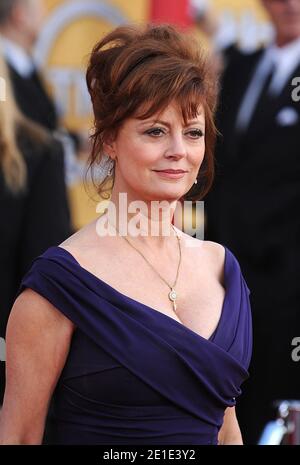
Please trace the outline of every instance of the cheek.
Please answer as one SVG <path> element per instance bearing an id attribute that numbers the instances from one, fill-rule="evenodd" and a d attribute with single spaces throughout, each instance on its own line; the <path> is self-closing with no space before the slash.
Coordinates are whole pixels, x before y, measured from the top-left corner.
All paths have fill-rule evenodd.
<path id="1" fill-rule="evenodd" d="M 203 145 L 195 151 L 195 152 L 193 156 L 193 164 L 196 166 L 200 166 L 202 163 L 204 159 L 205 155 L 205 143 L 203 143 Z"/>
<path id="2" fill-rule="evenodd" d="M 143 173 L 148 165 L 145 159 L 145 154 L 139 150 L 137 146 L 130 144 L 130 147 L 124 146 L 122 151 L 118 154 L 118 162 L 120 171 L 123 178 L 127 180 L 127 182 L 133 182 L 135 183 L 143 178 Z"/>
<path id="3" fill-rule="evenodd" d="M 205 155 L 205 144 L 203 144 L 203 147 L 201 152 L 200 161 L 202 163 L 204 159 Z"/>
<path id="4" fill-rule="evenodd" d="M 154 148 L 144 143 L 138 139 L 136 140 L 130 140 L 132 141 L 125 140 L 118 145 L 119 158 L 124 168 L 129 169 L 129 166 L 132 172 L 139 170 L 144 167 L 146 168 L 152 166 L 156 158 L 156 152 Z"/>

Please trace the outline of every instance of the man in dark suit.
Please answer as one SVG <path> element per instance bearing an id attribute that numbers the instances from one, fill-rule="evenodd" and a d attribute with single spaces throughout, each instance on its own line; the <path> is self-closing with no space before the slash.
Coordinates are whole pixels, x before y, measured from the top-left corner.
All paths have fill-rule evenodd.
<path id="1" fill-rule="evenodd" d="M 262 0 L 275 28 L 275 40 L 273 44 L 252 54 L 237 54 L 230 62 L 223 75 L 217 124 L 221 134 L 216 147 L 216 178 L 214 187 L 206 199 L 206 239 L 218 241 L 229 247 L 238 257 L 251 294 L 254 334 L 254 348 L 249 380 L 244 386 L 244 392 L 237 409 L 242 432 L 246 443 L 256 443 L 266 422 L 275 414 L 274 400 L 300 397 L 300 366 L 292 358 L 292 339 L 300 335 L 300 221 L 299 214 L 300 192 L 300 104 L 295 97 L 300 94 L 292 83 L 293 78 L 300 76 L 300 0 Z"/>
<path id="2" fill-rule="evenodd" d="M 47 93 L 35 66 L 32 56 L 33 48 L 38 38 L 44 14 L 43 9 L 43 3 L 39 0 L 2 0 L 0 8 L 0 29 L 3 51 L 8 65 L 16 99 L 18 105 L 25 115 L 53 132 L 58 126 L 58 120 L 55 107 Z"/>
<path id="3" fill-rule="evenodd" d="M 77 153 L 83 149 L 86 143 L 79 134 L 68 131 L 60 126 L 59 117 L 55 106 L 46 89 L 39 71 L 36 67 L 33 57 L 33 50 L 38 38 L 44 18 L 43 2 L 39 0 L 1 0 L 0 7 L 0 37 L 4 55 L 9 69 L 11 81 L 18 106 L 24 115 L 52 132 L 54 136 L 62 143 L 64 150 L 66 178 L 66 183 L 71 183 L 83 174 L 84 167 L 77 158 Z"/>

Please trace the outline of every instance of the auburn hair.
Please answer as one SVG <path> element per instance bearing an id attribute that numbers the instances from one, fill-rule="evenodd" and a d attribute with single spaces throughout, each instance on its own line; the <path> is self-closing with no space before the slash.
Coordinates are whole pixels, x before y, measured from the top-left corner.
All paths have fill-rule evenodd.
<path id="1" fill-rule="evenodd" d="M 184 122 L 196 117 L 200 106 L 203 105 L 205 116 L 205 156 L 198 174 L 198 182 L 184 196 L 183 200 L 198 200 L 204 197 L 212 185 L 214 174 L 214 148 L 217 131 L 214 122 L 214 115 L 217 102 L 218 80 L 210 57 L 196 39 L 190 34 L 182 32 L 172 25 L 166 24 L 148 24 L 144 25 L 131 25 L 119 26 L 106 35 L 94 46 L 89 60 L 86 77 L 88 89 L 91 96 L 94 114 L 94 125 L 91 137 L 92 141 L 92 149 L 89 161 L 89 168 L 94 168 L 101 160 L 103 153 L 103 143 L 108 135 L 114 137 L 126 118 L 134 116 L 143 119 L 149 118 L 154 114 L 163 110 L 173 101 L 179 104 Z M 105 179 L 97 188 L 99 195 L 105 183 Z"/>

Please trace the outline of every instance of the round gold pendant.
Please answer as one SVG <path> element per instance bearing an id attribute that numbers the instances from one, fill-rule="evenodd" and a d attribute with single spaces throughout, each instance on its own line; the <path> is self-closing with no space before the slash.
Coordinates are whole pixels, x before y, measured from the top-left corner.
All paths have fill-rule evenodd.
<path id="1" fill-rule="evenodd" d="M 171 290 L 169 294 L 169 298 L 171 301 L 175 301 L 177 298 L 177 294 L 175 290 L 173 290 L 175 289 Z"/>

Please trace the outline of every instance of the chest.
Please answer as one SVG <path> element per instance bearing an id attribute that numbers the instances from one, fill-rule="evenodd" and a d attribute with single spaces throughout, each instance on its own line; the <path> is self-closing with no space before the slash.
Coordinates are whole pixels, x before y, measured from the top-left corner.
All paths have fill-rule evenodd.
<path id="1" fill-rule="evenodd" d="M 209 338 L 216 328 L 221 316 L 225 295 L 225 290 L 213 272 L 209 272 L 209 267 L 198 264 L 195 255 L 193 261 L 186 255 L 182 260 L 176 286 L 176 312 L 172 301 L 169 297 L 170 288 L 167 283 L 172 286 L 176 277 L 177 267 L 157 261 L 153 267 L 138 257 L 131 256 L 124 259 L 117 255 L 110 255 L 102 254 L 99 267 L 94 260 L 89 260 L 83 266 L 104 282 L 108 284 L 120 293 L 156 311 L 164 314 L 182 324 L 205 338 Z"/>

